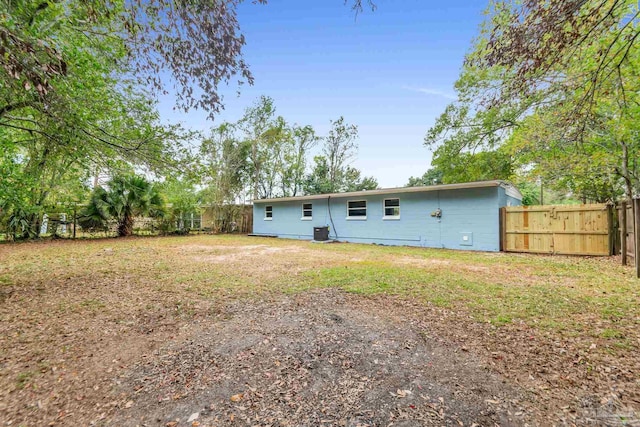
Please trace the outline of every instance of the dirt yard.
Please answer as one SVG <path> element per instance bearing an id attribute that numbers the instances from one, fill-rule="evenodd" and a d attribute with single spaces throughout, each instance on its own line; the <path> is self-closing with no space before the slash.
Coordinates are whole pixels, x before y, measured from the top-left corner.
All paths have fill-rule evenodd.
<path id="1" fill-rule="evenodd" d="M 25 426 L 293 426 L 404 426 L 639 425 L 640 393 L 640 283 L 613 259 L 546 257 L 303 242 L 239 237 L 194 236 L 175 238 L 146 238 L 68 241 L 0 245 L 0 425 Z"/>

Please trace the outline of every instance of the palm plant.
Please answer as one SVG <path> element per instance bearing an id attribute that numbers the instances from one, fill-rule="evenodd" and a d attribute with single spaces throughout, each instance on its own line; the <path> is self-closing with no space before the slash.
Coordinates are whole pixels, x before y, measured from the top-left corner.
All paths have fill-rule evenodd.
<path id="1" fill-rule="evenodd" d="M 119 175 L 111 179 L 107 184 L 107 189 L 98 186 L 93 192 L 89 203 L 83 211 L 80 223 L 83 228 L 99 229 L 103 227 L 109 219 L 116 219 L 118 236 L 130 236 L 133 232 L 134 218 L 138 216 L 161 217 L 165 214 L 163 199 L 155 186 L 143 177 L 135 175 Z"/>
<path id="2" fill-rule="evenodd" d="M 37 214 L 31 210 L 23 208 L 16 209 L 9 215 L 7 225 L 7 230 L 14 240 L 37 237 L 38 233 L 38 225 L 36 222 Z"/>

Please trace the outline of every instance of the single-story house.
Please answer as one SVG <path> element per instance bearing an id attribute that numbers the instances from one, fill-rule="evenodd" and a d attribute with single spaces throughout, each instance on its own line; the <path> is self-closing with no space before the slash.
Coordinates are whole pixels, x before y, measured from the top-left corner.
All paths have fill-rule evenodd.
<path id="1" fill-rule="evenodd" d="M 329 194 L 253 200 L 253 235 L 312 240 L 317 227 L 328 227 L 330 239 L 350 242 L 488 251 L 500 251 L 499 207 L 521 205 L 522 195 L 513 185 L 502 181 L 481 181 L 468 183 L 385 189 Z"/>

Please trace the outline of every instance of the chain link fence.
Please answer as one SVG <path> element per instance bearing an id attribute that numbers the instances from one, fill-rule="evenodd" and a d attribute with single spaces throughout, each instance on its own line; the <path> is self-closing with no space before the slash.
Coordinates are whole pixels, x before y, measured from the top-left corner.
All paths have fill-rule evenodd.
<path id="1" fill-rule="evenodd" d="M 154 236 L 176 234 L 225 233 L 250 233 L 252 228 L 252 206 L 234 206 L 231 208 L 203 207 L 201 212 L 193 212 L 170 218 L 153 218 L 143 217 L 135 218 L 133 226 L 133 235 L 144 236 Z M 38 217 L 33 228 L 38 232 L 39 237 L 71 239 L 80 238 L 101 238 L 117 236 L 118 223 L 114 220 L 107 222 L 106 227 L 98 230 L 83 229 L 79 223 L 79 214 L 77 210 L 70 209 L 64 211 L 48 212 Z M 14 240 L 14 235 L 5 224 L 0 224 L 0 240 Z"/>

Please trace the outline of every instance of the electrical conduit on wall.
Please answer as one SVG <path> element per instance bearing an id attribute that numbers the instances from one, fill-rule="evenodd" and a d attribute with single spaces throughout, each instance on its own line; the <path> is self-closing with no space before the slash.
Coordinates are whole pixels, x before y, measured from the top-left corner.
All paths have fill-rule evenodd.
<path id="1" fill-rule="evenodd" d="M 330 200 L 331 200 L 331 196 L 328 196 L 327 200 L 328 210 L 330 220 L 332 229 L 335 235 L 335 239 L 337 240 L 338 238 L 337 229 L 336 231 L 335 225 L 332 218 Z"/>

